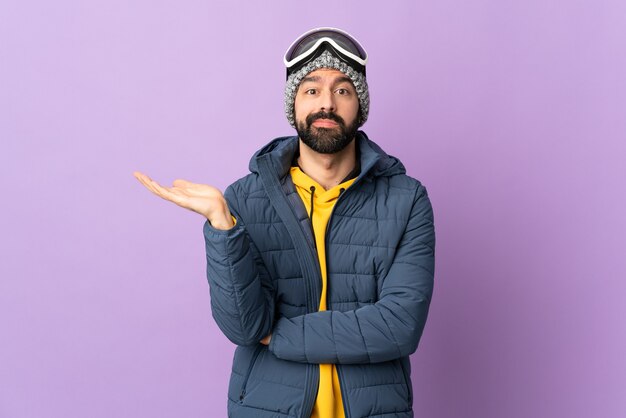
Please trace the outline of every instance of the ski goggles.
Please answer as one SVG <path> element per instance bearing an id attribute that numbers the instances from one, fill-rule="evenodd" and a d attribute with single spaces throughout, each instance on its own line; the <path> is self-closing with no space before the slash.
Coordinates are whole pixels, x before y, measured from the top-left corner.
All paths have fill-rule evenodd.
<path id="1" fill-rule="evenodd" d="M 359 70 L 364 73 L 365 66 L 367 62 L 367 52 L 356 39 L 346 32 L 336 28 L 326 27 L 313 29 L 303 34 L 290 46 L 285 54 L 284 60 L 288 74 L 301 67 L 312 59 L 316 57 L 316 53 L 322 44 L 326 43 L 332 47 L 339 57 L 351 63 L 356 63 Z"/>

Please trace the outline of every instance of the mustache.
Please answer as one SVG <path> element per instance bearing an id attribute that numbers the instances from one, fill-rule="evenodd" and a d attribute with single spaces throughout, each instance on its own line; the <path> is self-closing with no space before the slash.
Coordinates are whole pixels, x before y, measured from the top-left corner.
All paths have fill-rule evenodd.
<path id="1" fill-rule="evenodd" d="M 310 127 L 312 123 L 316 120 L 321 119 L 328 119 L 337 122 L 340 126 L 344 127 L 345 123 L 343 119 L 338 115 L 332 112 L 319 111 L 321 112 L 314 113 L 307 116 L 306 121 L 307 125 Z"/>

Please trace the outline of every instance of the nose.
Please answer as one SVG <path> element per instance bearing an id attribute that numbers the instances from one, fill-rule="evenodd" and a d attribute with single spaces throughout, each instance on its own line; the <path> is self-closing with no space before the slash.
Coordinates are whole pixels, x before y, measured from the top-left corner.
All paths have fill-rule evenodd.
<path id="1" fill-rule="evenodd" d="M 324 89 L 319 96 L 319 104 L 320 110 L 327 112 L 334 112 L 336 109 L 335 98 L 332 91 Z"/>

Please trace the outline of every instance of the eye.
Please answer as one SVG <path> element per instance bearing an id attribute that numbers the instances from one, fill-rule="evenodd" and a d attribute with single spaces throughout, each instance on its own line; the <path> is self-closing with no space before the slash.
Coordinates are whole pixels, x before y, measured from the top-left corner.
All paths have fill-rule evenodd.
<path id="1" fill-rule="evenodd" d="M 348 89 L 344 88 L 338 88 L 336 92 L 340 95 L 346 95 L 350 94 L 350 91 Z"/>
<path id="2" fill-rule="evenodd" d="M 313 95 L 317 93 L 316 89 L 312 88 L 305 90 L 305 94 L 309 95 Z"/>

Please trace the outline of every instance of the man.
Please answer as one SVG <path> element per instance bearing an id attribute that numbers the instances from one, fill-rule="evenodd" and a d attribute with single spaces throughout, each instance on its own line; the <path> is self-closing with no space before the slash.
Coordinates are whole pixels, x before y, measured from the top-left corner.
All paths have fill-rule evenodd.
<path id="1" fill-rule="evenodd" d="M 277 138 L 255 153 L 250 164 L 251 173 L 228 187 L 223 195 L 214 187 L 177 180 L 167 189 L 137 171 L 134 175 L 155 194 L 205 216 L 204 232 L 212 311 L 219 328 L 236 345 L 228 394 L 229 417 L 413 417 L 409 354 L 415 352 L 425 324 L 433 288 L 435 238 L 432 208 L 424 185 L 407 175 L 401 161 L 388 155 L 359 129 L 368 118 L 369 96 L 365 76 L 366 52 L 352 36 L 336 28 L 318 28 L 304 34 L 295 41 L 286 53 L 287 78 L 284 111 L 299 136 Z"/>

